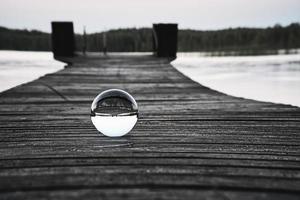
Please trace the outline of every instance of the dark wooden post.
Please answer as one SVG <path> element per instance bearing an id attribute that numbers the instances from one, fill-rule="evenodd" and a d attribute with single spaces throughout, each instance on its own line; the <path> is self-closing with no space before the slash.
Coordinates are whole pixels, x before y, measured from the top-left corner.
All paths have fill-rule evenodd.
<path id="1" fill-rule="evenodd" d="M 102 34 L 103 38 L 103 54 L 106 55 L 107 55 L 107 38 L 105 30 Z"/>
<path id="2" fill-rule="evenodd" d="M 83 36 L 83 45 L 82 49 L 83 55 L 86 55 L 87 47 L 87 40 L 86 29 L 84 25 Z"/>
<path id="3" fill-rule="evenodd" d="M 178 29 L 178 25 L 176 24 L 153 24 L 153 49 L 155 54 L 159 57 L 169 57 L 174 58 L 176 57 L 177 49 L 177 41 Z"/>
<path id="4" fill-rule="evenodd" d="M 54 54 L 54 57 L 70 57 L 74 56 L 75 48 L 75 42 L 73 24 L 72 22 L 52 22 L 52 50 Z"/>

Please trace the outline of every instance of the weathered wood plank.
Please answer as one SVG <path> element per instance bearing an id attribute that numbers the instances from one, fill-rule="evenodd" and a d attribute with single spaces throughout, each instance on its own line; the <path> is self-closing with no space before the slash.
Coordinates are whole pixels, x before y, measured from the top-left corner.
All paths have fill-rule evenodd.
<path id="1" fill-rule="evenodd" d="M 173 68 L 166 59 L 159 59 L 149 56 L 112 56 L 108 58 L 98 56 L 78 57 L 73 59 L 74 64 L 56 73 L 47 75 L 35 81 L 14 88 L 0 94 L 0 199 L 38 199 L 45 198 L 64 199 L 68 198 L 81 199 L 111 198 L 116 199 L 281 199 L 299 199 L 300 191 L 300 109 L 293 106 L 256 101 L 229 96 L 200 85 L 192 81 Z M 119 88 L 130 92 L 136 99 L 140 108 L 140 119 L 132 132 L 127 136 L 120 138 L 108 138 L 97 133 L 90 120 L 90 105 L 93 99 L 99 92 L 112 88 Z"/>

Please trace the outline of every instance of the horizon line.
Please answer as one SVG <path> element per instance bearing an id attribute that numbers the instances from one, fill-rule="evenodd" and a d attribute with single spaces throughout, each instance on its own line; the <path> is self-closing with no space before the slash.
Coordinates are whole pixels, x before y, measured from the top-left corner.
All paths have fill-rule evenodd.
<path id="1" fill-rule="evenodd" d="M 263 29 L 272 28 L 278 26 L 283 27 L 287 27 L 293 24 L 299 24 L 300 26 L 300 21 L 294 21 L 296 22 L 291 22 L 285 25 L 284 25 L 280 23 L 276 23 L 272 25 L 266 26 L 231 26 L 222 28 L 210 29 L 203 29 L 183 28 L 179 28 L 179 30 L 183 30 L 200 31 L 219 31 L 233 29 L 245 28 L 248 29 Z M 124 27 L 113 28 L 106 30 L 91 32 L 87 33 L 90 34 L 101 33 L 111 31 L 129 29 L 152 29 L 152 27 L 150 26 L 139 26 L 141 27 L 134 26 Z M 0 25 L 0 28 L 4 28 L 13 30 L 32 31 L 36 31 L 51 34 L 51 30 L 50 32 L 37 29 L 33 28 L 25 28 L 27 27 L 22 28 L 8 27 L 9 26 Z M 76 34 L 80 34 L 82 33 L 75 32 L 75 29 L 74 32 Z M 84 25 L 82 30 L 84 30 L 84 26 L 86 28 L 88 27 Z M 51 22 L 48 24 L 51 24 L 52 20 Z M 69 21 L 67 22 L 71 22 L 73 21 Z M 73 24 L 75 24 L 74 21 Z M 179 22 L 178 25 L 180 25 Z M 151 23 L 154 24 L 156 23 Z"/>

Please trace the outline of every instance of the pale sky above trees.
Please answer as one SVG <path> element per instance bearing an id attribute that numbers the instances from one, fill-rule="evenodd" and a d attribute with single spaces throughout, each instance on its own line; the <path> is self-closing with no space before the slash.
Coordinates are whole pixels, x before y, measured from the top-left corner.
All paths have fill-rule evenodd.
<path id="1" fill-rule="evenodd" d="M 94 32 L 101 31 L 113 28 L 138 27 L 151 27 L 152 23 L 165 22 L 179 23 L 179 28 L 185 28 L 205 30 L 210 29 L 218 29 L 232 27 L 261 27 L 272 26 L 277 23 L 284 25 L 290 24 L 292 22 L 300 22 L 300 0 L 0 0 L 0 26 L 5 26 L 11 28 L 20 28 L 35 29 L 50 32 L 50 22 L 54 20 L 57 21 L 73 21 L 75 26 L 75 31 L 81 33 L 84 25 L 86 26 L 88 32 Z"/>

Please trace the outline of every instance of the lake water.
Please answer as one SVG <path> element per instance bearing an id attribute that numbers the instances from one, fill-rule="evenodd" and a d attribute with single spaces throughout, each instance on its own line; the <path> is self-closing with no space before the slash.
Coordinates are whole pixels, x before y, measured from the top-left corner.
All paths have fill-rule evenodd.
<path id="1" fill-rule="evenodd" d="M 51 52 L 39 52 L 17 51 L 0 51 L 0 92 L 16 86 L 36 79 L 48 73 L 52 73 L 57 71 L 63 68 L 65 64 L 54 60 Z"/>
<path id="2" fill-rule="evenodd" d="M 180 71 L 195 81 L 213 89 L 230 95 L 263 101 L 280 103 L 296 105 L 300 107 L 300 54 L 280 55 L 256 56 L 235 56 L 213 57 L 207 57 L 202 54 L 196 53 L 181 53 L 176 60 L 171 63 Z"/>
<path id="3" fill-rule="evenodd" d="M 235 96 L 264 101 L 296 105 L 300 107 L 300 54 L 284 55 L 256 56 L 235 56 L 213 57 L 208 57 L 198 53 L 179 53 L 177 59 L 171 63 L 180 71 L 199 83 L 218 91 Z M 65 64 L 54 60 L 51 52 L 33 52 L 11 51 L 0 51 L 0 92 L 16 86 L 20 84 L 28 82 L 38 78 L 46 74 L 55 72 L 63 68 Z"/>

